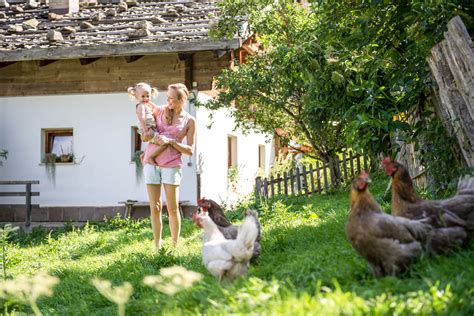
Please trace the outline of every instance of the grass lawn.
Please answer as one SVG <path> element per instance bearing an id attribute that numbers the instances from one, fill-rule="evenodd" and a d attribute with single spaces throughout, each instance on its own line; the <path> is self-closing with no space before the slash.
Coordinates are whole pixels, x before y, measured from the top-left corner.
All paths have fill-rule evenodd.
<path id="1" fill-rule="evenodd" d="M 231 284 L 220 285 L 206 270 L 201 262 L 200 251 L 201 244 L 200 233 L 191 220 L 183 220 L 182 243 L 176 251 L 171 251 L 169 233 L 165 219 L 165 247 L 158 253 L 152 250 L 152 235 L 149 221 L 130 221 L 115 219 L 100 225 L 90 224 L 82 229 L 66 229 L 49 233 L 38 229 L 29 235 L 14 233 L 10 239 L 8 273 L 10 277 L 33 274 L 44 269 L 60 279 L 53 297 L 40 299 L 38 305 L 44 315 L 116 315 L 117 307 L 99 294 L 91 283 L 93 277 L 111 280 L 118 285 L 127 280 L 134 286 L 134 293 L 126 307 L 128 315 L 183 314 L 208 314 L 212 315 L 253 313 L 270 315 L 395 314 L 425 314 L 474 315 L 474 242 L 468 248 L 446 257 L 424 257 L 400 278 L 388 277 L 376 280 L 370 273 L 367 264 L 355 252 L 347 241 L 344 230 L 349 208 L 348 189 L 342 191 L 310 198 L 298 197 L 271 200 L 258 206 L 263 229 L 262 255 L 251 267 L 247 275 Z M 142 283 L 144 276 L 159 274 L 160 268 L 176 265 L 204 274 L 204 278 L 192 288 L 172 296 L 160 293 Z M 370 187 L 379 202 L 386 185 L 386 179 L 380 178 Z M 33 313 L 29 307 L 17 304 L 9 304 L 16 313 Z M 232 218 L 241 220 L 242 209 L 229 212 Z M 388 209 L 390 203 L 382 202 L 383 206 Z"/>

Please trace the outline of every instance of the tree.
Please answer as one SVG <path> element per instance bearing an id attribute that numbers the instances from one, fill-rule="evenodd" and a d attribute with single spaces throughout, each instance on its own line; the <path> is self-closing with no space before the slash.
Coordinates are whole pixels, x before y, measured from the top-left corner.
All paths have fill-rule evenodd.
<path id="1" fill-rule="evenodd" d="M 238 126 L 244 130 L 252 129 L 272 133 L 279 127 L 286 131 L 284 137 L 303 143 L 309 143 L 313 149 L 312 155 L 333 162 L 337 159 L 337 153 L 345 147 L 344 139 L 340 137 L 346 125 L 341 112 L 341 102 L 344 98 L 345 85 L 337 71 L 338 66 L 332 62 L 331 57 L 322 49 L 314 35 L 314 31 L 316 19 L 314 14 L 300 7 L 282 3 L 260 15 L 258 23 L 262 23 L 268 29 L 260 38 L 266 50 L 264 54 L 260 54 L 250 57 L 246 63 L 225 71 L 219 76 L 217 87 L 221 92 L 218 98 L 208 104 L 211 109 L 224 107 L 229 108 Z M 338 170 L 332 162 L 332 175 L 339 176 Z"/>
<path id="2" fill-rule="evenodd" d="M 276 127 L 283 127 L 290 137 L 311 144 L 315 155 L 326 158 L 332 157 L 345 146 L 376 156 L 381 153 L 392 154 L 399 149 L 394 137 L 418 143 L 420 139 L 428 139 L 419 135 L 433 135 L 424 123 L 433 119 L 425 107 L 426 100 L 430 91 L 431 80 L 426 59 L 432 46 L 441 39 L 447 22 L 456 14 L 461 14 L 469 21 L 472 7 L 463 8 L 464 1 L 438 1 L 434 2 L 416 1 L 385 4 L 379 3 L 344 1 L 327 1 L 313 2 L 307 10 L 292 1 L 242 0 L 224 0 L 219 3 L 222 15 L 212 35 L 218 37 L 229 36 L 241 31 L 243 25 L 249 25 L 246 31 L 258 36 L 265 49 L 264 53 L 251 57 L 246 63 L 224 72 L 218 78 L 218 88 L 222 90 L 217 100 L 210 104 L 211 108 L 228 107 L 240 127 L 270 132 Z M 395 116 L 409 117 L 414 112 L 420 113 L 421 124 L 414 124 L 405 120 L 393 120 Z M 445 143 L 436 143 L 439 136 L 429 139 L 442 150 L 448 150 Z"/>

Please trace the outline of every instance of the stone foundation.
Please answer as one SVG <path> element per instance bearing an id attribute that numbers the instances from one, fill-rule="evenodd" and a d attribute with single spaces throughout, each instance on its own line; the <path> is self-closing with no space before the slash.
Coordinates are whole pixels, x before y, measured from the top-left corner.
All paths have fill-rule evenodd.
<path id="1" fill-rule="evenodd" d="M 32 222 L 63 222 L 72 221 L 76 222 L 97 221 L 104 221 L 105 217 L 109 218 L 114 217 L 118 213 L 123 217 L 125 213 L 125 206 L 113 206 L 109 207 L 48 207 L 32 208 Z M 0 222 L 24 222 L 26 218 L 26 211 L 25 207 L 0 205 Z M 132 217 L 136 219 L 149 217 L 150 213 L 149 207 L 145 206 L 134 206 Z M 196 210 L 196 206 L 181 206 L 185 218 L 190 218 Z M 166 214 L 166 208 L 165 206 L 162 213 Z"/>

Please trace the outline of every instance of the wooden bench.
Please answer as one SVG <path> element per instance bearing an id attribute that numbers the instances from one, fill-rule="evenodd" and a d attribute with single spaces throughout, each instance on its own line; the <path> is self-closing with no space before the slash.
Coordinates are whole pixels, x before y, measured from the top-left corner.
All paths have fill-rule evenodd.
<path id="1" fill-rule="evenodd" d="M 0 181 L 0 185 L 25 185 L 25 191 L 9 192 L 0 192 L 0 197 L 7 197 L 20 196 L 25 197 L 25 204 L 18 204 L 22 206 L 25 205 L 26 207 L 26 216 L 25 227 L 29 227 L 31 223 L 31 212 L 33 207 L 39 208 L 39 204 L 31 204 L 31 196 L 38 196 L 41 194 L 38 192 L 32 192 L 32 185 L 41 183 L 39 180 L 23 180 L 21 181 Z M 16 206 L 18 205 L 7 204 L 10 206 Z"/>
<path id="2" fill-rule="evenodd" d="M 147 206 L 149 206 L 149 202 L 133 200 L 128 200 L 124 201 L 118 202 L 120 204 L 124 204 L 125 206 L 125 212 L 124 217 L 126 218 L 130 218 L 134 215 L 133 214 L 134 207 Z M 184 216 L 184 212 L 183 214 L 182 206 L 184 206 L 189 205 L 189 201 L 179 201 L 178 203 L 178 207 L 180 214 L 183 219 Z M 162 206 L 166 206 L 166 202 L 165 204 Z"/>

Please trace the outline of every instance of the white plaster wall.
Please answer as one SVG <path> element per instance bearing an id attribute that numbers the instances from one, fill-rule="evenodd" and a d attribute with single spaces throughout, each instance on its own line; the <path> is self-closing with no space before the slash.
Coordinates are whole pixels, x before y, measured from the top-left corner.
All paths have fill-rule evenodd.
<path id="1" fill-rule="evenodd" d="M 45 206 L 112 206 L 123 200 L 132 199 L 143 201 L 149 200 L 142 180 L 138 183 L 135 174 L 135 164 L 130 161 L 131 151 L 131 126 L 137 125 L 135 113 L 135 103 L 129 100 L 125 93 L 108 94 L 65 95 L 24 97 L 0 97 L 0 147 L 9 150 L 8 160 L 0 168 L 0 180 L 40 180 L 40 185 L 33 186 L 33 190 L 40 191 L 41 195 L 33 198 L 33 202 Z M 183 155 L 183 179 L 180 190 L 180 200 L 187 200 L 194 204 L 197 198 L 196 160 L 202 161 L 201 185 L 201 195 L 219 201 L 232 202 L 240 196 L 230 193 L 227 176 L 227 135 L 237 136 L 237 163 L 240 168 L 238 194 L 245 194 L 251 192 L 253 188 L 255 175 L 258 169 L 258 145 L 265 145 L 266 171 L 273 160 L 273 146 L 264 135 L 256 134 L 244 135 L 238 131 L 233 131 L 234 123 L 225 110 L 215 111 L 211 130 L 206 127 L 209 123 L 209 110 L 202 108 L 187 107 L 188 111 L 197 118 L 197 138 L 195 155 L 191 157 Z M 74 136 L 74 152 L 78 159 L 85 156 L 80 164 L 68 165 L 56 164 L 56 186 L 48 179 L 45 167 L 41 162 L 41 130 L 45 128 L 73 128 Z M 2 198 L 1 203 L 22 203 L 22 198 Z M 153 101 L 157 104 L 165 104 L 166 92 L 160 92 L 159 97 Z M 203 93 L 199 93 L 200 102 L 204 102 L 210 98 Z M 14 191 L 20 189 L 12 186 L 9 190 Z"/>
<path id="2" fill-rule="evenodd" d="M 265 145 L 265 153 L 266 169 L 268 172 L 270 163 L 274 157 L 272 146 L 272 139 L 262 134 L 251 133 L 245 136 L 241 131 L 233 131 L 235 125 L 227 110 L 222 110 L 214 111 L 212 121 L 213 123 L 211 129 L 207 128 L 211 121 L 209 118 L 209 110 L 201 107 L 196 109 L 196 117 L 198 121 L 196 157 L 198 165 L 202 161 L 201 186 L 201 196 L 213 199 L 218 202 L 225 201 L 231 203 L 236 201 L 240 196 L 252 192 L 254 185 L 254 179 L 258 169 L 258 151 L 259 145 Z M 238 194 L 233 194 L 228 187 L 227 166 L 228 145 L 227 140 L 228 134 L 237 137 L 237 164 L 240 170 L 239 177 Z M 206 94 L 199 93 L 200 101 L 204 102 L 210 98 Z"/>
<path id="3" fill-rule="evenodd" d="M 40 180 L 40 185 L 35 185 L 34 190 L 40 191 L 41 195 L 33 198 L 33 203 L 38 203 L 42 206 L 112 206 L 123 200 L 132 199 L 143 201 L 148 200 L 145 186 L 142 179 L 138 184 L 135 175 L 135 164 L 131 162 L 131 126 L 136 126 L 135 103 L 129 100 L 125 92 L 109 94 L 68 95 L 21 97 L 0 97 L 0 147 L 9 150 L 9 157 L 0 169 L 0 180 Z M 73 128 L 74 138 L 74 153 L 78 158 L 85 156 L 81 164 L 69 165 L 56 164 L 56 185 L 54 186 L 48 179 L 45 166 L 41 164 L 41 128 Z M 196 165 L 193 159 L 183 155 L 183 180 L 180 193 L 180 200 L 196 201 Z M 166 93 L 162 91 L 154 102 L 158 104 L 165 104 Z M 21 198 L 2 198 L 2 203 L 21 203 Z"/>

